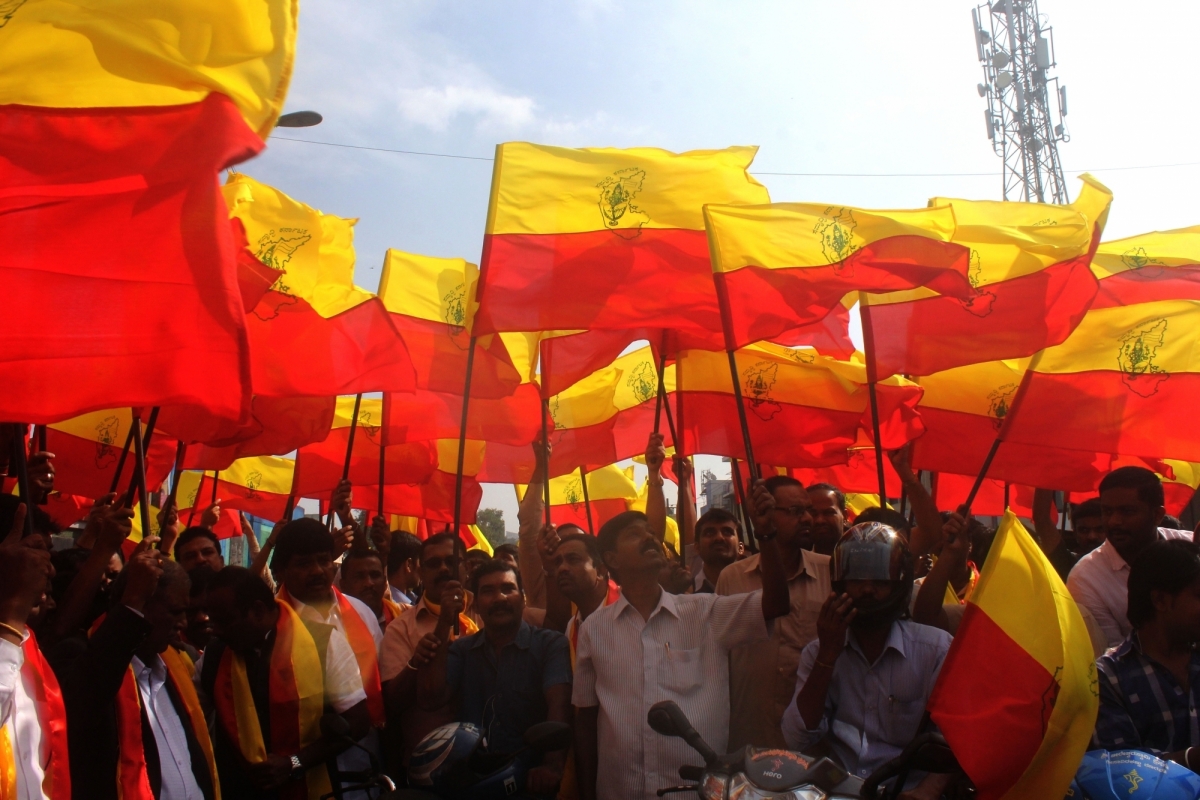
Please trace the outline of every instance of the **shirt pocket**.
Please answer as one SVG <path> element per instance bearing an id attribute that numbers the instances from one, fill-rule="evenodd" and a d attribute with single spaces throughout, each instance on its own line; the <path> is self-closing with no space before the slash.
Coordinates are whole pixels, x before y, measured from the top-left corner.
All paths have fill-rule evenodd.
<path id="1" fill-rule="evenodd" d="M 660 664 L 659 682 L 666 690 L 679 695 L 688 695 L 698 690 L 702 683 L 701 652 L 699 648 L 693 649 L 671 649 L 665 652 Z"/>

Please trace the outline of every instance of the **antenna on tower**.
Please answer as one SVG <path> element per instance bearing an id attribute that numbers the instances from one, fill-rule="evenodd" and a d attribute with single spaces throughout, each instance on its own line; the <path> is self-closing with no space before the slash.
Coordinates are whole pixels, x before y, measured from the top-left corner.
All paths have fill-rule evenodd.
<path id="1" fill-rule="evenodd" d="M 1036 0 L 995 0 L 972 9 L 978 57 L 983 67 L 986 82 L 978 85 L 978 93 L 989 101 L 985 116 L 988 136 L 996 153 L 1003 159 L 1003 199 L 1066 204 L 1069 200 L 1057 145 L 1070 139 L 1064 120 L 1067 111 L 1066 90 L 1048 71 L 1056 67 L 1052 29 L 1038 12 Z"/>

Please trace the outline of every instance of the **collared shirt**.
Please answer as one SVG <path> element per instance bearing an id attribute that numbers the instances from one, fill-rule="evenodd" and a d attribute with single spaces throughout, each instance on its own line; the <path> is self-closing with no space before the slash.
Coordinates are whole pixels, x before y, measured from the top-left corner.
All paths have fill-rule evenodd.
<path id="1" fill-rule="evenodd" d="M 447 683 L 451 696 L 457 700 L 459 722 L 472 722 L 484 731 L 490 752 L 513 753 L 523 747 L 522 736 L 529 727 L 547 719 L 545 693 L 550 687 L 571 683 L 568 642 L 563 634 L 543 628 L 535 628 L 523 620 L 514 639 L 497 654 L 482 632 L 458 639 L 449 646 L 447 657 Z"/>
<path id="2" fill-rule="evenodd" d="M 904 620 L 894 622 L 882 653 L 872 665 L 868 663 L 852 631 L 848 631 L 846 647 L 835 663 L 826 698 L 825 711 L 817 728 L 808 730 L 799 712 L 794 697 L 783 718 L 783 733 L 789 748 L 802 751 L 810 749 L 827 734 L 834 752 L 848 771 L 859 777 L 866 777 L 875 769 L 901 752 L 915 736 L 925 713 L 927 702 L 951 642 L 951 635 L 939 629 Z M 797 674 L 797 696 L 810 675 L 817 657 L 820 641 L 814 641 L 804 648 Z"/>
<path id="3" fill-rule="evenodd" d="M 380 659 L 380 671 L 383 682 L 394 678 L 404 670 L 415 652 L 417 644 L 426 634 L 433 633 L 437 627 L 438 617 L 428 607 L 426 600 L 423 596 L 416 605 L 408 608 L 388 626 L 384 633 Z M 398 721 L 404 759 L 408 756 L 423 737 L 435 728 L 453 721 L 453 714 L 448 706 L 433 710 L 422 709 L 419 703 L 411 702 L 402 712 Z M 466 611 L 468 615 L 476 618 L 473 611 Z"/>
<path id="4" fill-rule="evenodd" d="M 1200 745 L 1200 726 L 1197 713 L 1197 702 L 1200 691 L 1200 653 L 1193 653 L 1188 669 L 1190 691 L 1185 691 L 1169 670 L 1142 652 L 1137 634 L 1133 632 L 1122 644 L 1099 657 L 1096 664 L 1099 675 L 1099 710 L 1092 742 L 1094 747 L 1112 750 L 1136 749 L 1162 757 L 1167 753 Z"/>
<path id="5" fill-rule="evenodd" d="M 716 589 L 714 585 L 709 580 L 702 569 L 694 575 L 693 581 L 694 593 L 714 593 Z"/>
<path id="6" fill-rule="evenodd" d="M 179 716 L 166 688 L 167 670 L 162 658 L 156 655 L 149 665 L 135 656 L 131 662 L 142 705 L 152 731 L 159 756 L 161 789 L 158 800 L 185 800 L 201 797 L 202 793 L 192 771 L 192 762 L 183 720 Z"/>
<path id="7" fill-rule="evenodd" d="M 398 588 L 389 584 L 389 591 L 391 599 L 399 605 L 404 606 L 411 606 L 415 604 L 416 599 Z"/>
<path id="8" fill-rule="evenodd" d="M 22 674 L 24 655 L 22 647 L 4 639 L 0 639 L 0 722 L 8 736 L 16 769 L 17 799 L 22 800 L 39 800 L 44 797 L 43 784 L 48 756 L 48 743 L 42 732 L 41 723 L 34 697 L 35 687 L 27 686 Z"/>
<path id="9" fill-rule="evenodd" d="M 659 700 L 675 700 L 702 736 L 718 752 L 725 752 L 729 720 L 728 655 L 730 648 L 767 640 L 772 625 L 763 620 L 761 591 L 725 597 L 713 594 L 673 595 L 664 591 L 649 617 L 645 621 L 624 595 L 613 604 L 596 610 L 581 624 L 573 689 L 573 704 L 578 707 L 598 706 L 598 800 L 652 800 L 658 788 L 679 784 L 678 767 L 697 763 L 698 755 L 682 740 L 655 733 L 646 722 L 648 709 Z"/>
<path id="10" fill-rule="evenodd" d="M 1128 595 L 1127 586 L 1130 567 L 1108 539 L 1102 545 L 1081 558 L 1069 574 L 1067 585 L 1071 595 L 1079 605 L 1087 607 L 1103 633 L 1107 648 L 1117 647 L 1132 633 L 1132 628 L 1126 616 Z M 1159 539 L 1192 539 L 1192 532 L 1162 528 L 1158 528 Z"/>
<path id="11" fill-rule="evenodd" d="M 339 603 L 335 599 L 331 604 L 326 614 L 321 614 L 315 606 L 307 605 L 293 596 L 292 601 L 294 610 L 301 619 L 336 627 L 344 636 L 346 633 Z M 378 656 L 383 640 L 383 632 L 374 613 L 366 604 L 354 597 L 343 594 L 358 614 L 371 633 Z"/>
<path id="12" fill-rule="evenodd" d="M 730 655 L 730 715 L 729 748 L 734 749 L 747 745 L 781 748 L 785 745 L 781 729 L 782 717 L 795 692 L 797 670 L 802 649 L 817 636 L 816 622 L 821 608 L 831 591 L 828 556 L 805 550 L 796 571 L 788 579 L 790 602 L 789 615 L 774 620 L 774 630 L 768 643 L 734 649 Z M 716 591 L 722 595 L 739 594 L 762 589 L 762 581 L 758 554 L 725 567 L 718 580 Z"/>

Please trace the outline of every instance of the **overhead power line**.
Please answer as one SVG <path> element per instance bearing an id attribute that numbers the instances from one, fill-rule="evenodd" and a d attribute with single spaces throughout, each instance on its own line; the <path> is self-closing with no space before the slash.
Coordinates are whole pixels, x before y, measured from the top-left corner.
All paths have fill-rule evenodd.
<path id="1" fill-rule="evenodd" d="M 999 172 L 890 173 L 844 173 L 751 171 L 753 175 L 803 177 L 878 178 L 955 177 L 995 177 Z M 397 154 L 488 162 L 493 162 L 493 158 L 456 154 L 438 153 L 387 148 L 318 141 L 276 136 L 269 136 L 274 140 Z M 1082 169 L 1065 171 L 1074 174 L 1090 172 L 1127 171 L 1200 166 L 1200 161 L 1176 163 Z"/>

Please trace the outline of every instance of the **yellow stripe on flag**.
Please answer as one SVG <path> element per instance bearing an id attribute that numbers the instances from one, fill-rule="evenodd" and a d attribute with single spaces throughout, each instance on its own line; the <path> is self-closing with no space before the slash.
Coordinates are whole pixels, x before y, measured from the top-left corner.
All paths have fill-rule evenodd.
<path id="1" fill-rule="evenodd" d="M 477 306 L 475 298 L 479 272 L 477 265 L 460 258 L 440 258 L 409 253 L 390 248 L 386 253 L 379 288 L 379 296 L 389 312 L 465 328 L 469 331 Z"/>
<path id="2" fill-rule="evenodd" d="M 232 173 L 222 189 L 232 217 L 238 218 L 245 228 L 250 250 L 261 263 L 283 272 L 272 288 L 277 291 L 303 299 L 322 317 L 329 318 L 372 299 L 373 294 L 354 285 L 354 265 L 353 228 L 357 221 L 323 213 L 241 173 Z"/>
<path id="3" fill-rule="evenodd" d="M 62 108 L 97 108 L 183 105 L 198 102 L 213 91 L 228 96 L 238 107 L 250 127 L 266 139 L 281 112 L 292 72 L 297 25 L 297 0 L 126 0 L 116 3 L 93 0 L 28 0 L 0 4 L 0 103 Z"/>
<path id="4" fill-rule="evenodd" d="M 631 500 L 638 498 L 638 491 L 631 477 L 622 469 L 615 465 L 609 465 L 587 473 L 588 501 L 594 501 L 618 499 Z M 550 479 L 550 501 L 552 506 L 571 505 L 583 502 L 582 482 L 579 470 L 572 473 Z M 522 499 L 527 489 L 527 485 L 517 485 L 518 500 Z"/>
<path id="5" fill-rule="evenodd" d="M 273 456 L 259 456 L 239 459 L 235 460 L 230 466 L 220 472 L 219 480 L 253 490 L 282 495 L 290 495 L 295 467 L 295 460 Z"/>
<path id="6" fill-rule="evenodd" d="M 1187 228 L 1145 234 L 1100 244 L 1092 262 L 1092 272 L 1101 280 L 1123 273 L 1158 267 L 1174 267 L 1200 264 L 1200 225 Z"/>
<path id="7" fill-rule="evenodd" d="M 815 267 L 826 268 L 841 261 L 865 245 L 894 236 L 916 236 L 946 242 L 950 241 L 955 229 L 955 219 L 950 207 L 903 210 L 870 210 L 821 204 L 775 203 L 755 206 L 709 205 L 706 210 L 710 225 L 709 236 L 714 272 L 731 272 L 750 266 L 768 269 Z"/>
<path id="8" fill-rule="evenodd" d="M 1040 373 L 1064 374 L 1097 371 L 1119 372 L 1145 378 L 1161 375 L 1165 381 L 1171 374 L 1200 372 L 1200 343 L 1194 335 L 1200 320 L 1200 301 L 1170 300 L 1113 308 L 1091 309 L 1064 344 L 1043 350 L 1029 367 Z"/>
<path id="9" fill-rule="evenodd" d="M 573 429 L 601 423 L 618 413 L 654 399 L 658 389 L 657 367 L 650 347 L 646 346 L 618 358 L 608 367 L 598 370 L 566 390 L 550 398 L 548 405 L 555 427 L 561 429 Z M 675 390 L 675 365 L 668 365 L 664 372 L 663 382 L 667 393 Z"/>
<path id="10" fill-rule="evenodd" d="M 671 229 L 704 230 L 702 206 L 716 198 L 729 203 L 769 203 L 768 191 L 747 172 L 758 148 L 734 147 L 722 150 L 697 150 L 678 154 L 654 148 L 600 148 L 570 149 L 514 141 L 497 146 L 491 199 L 486 227 L 486 234 L 563 234 L 606 230 Z"/>

